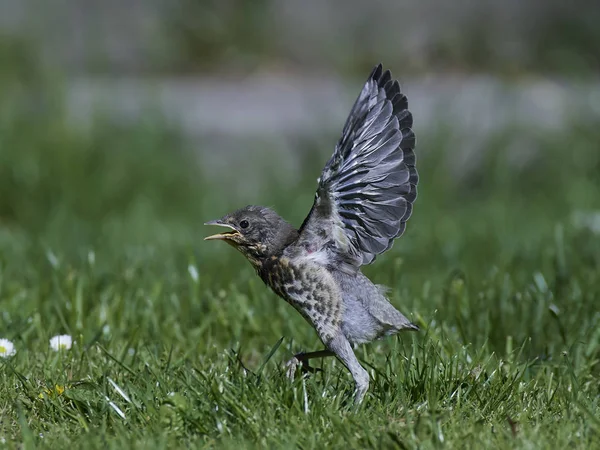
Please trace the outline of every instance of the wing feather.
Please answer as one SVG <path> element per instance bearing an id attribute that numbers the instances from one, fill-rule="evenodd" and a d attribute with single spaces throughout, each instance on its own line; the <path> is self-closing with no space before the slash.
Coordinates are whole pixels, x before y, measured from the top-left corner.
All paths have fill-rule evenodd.
<path id="1" fill-rule="evenodd" d="M 359 95 L 344 126 L 341 137 L 319 180 L 314 204 L 300 231 L 298 245 L 326 247 L 331 253 L 334 260 L 356 269 L 361 265 L 371 263 L 377 256 L 391 247 L 393 240 L 404 232 L 405 224 L 412 212 L 412 205 L 417 195 L 418 174 L 415 167 L 416 160 L 414 150 L 416 139 L 412 130 L 413 118 L 408 108 L 408 102 L 397 81 L 392 79 L 391 73 L 378 65 L 370 75 Z"/>

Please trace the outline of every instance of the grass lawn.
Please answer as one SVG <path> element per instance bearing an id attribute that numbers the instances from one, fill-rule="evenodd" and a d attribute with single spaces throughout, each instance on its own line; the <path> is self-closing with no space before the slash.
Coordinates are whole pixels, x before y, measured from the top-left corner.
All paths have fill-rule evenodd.
<path id="1" fill-rule="evenodd" d="M 0 361 L 0 448 L 163 448 L 186 447 L 211 448 L 598 448 L 600 444 L 600 133 L 597 127 L 573 127 L 553 133 L 513 128 L 483 138 L 477 162 L 462 158 L 460 149 L 471 140 L 441 126 L 419 136 L 420 195 L 403 239 L 365 271 L 376 282 L 391 287 L 390 300 L 423 329 L 357 348 L 357 355 L 371 375 L 371 388 L 360 410 L 352 408 L 353 381 L 347 371 L 332 358 L 317 363 L 324 370 L 307 379 L 286 380 L 281 364 L 297 351 L 319 349 L 317 335 L 294 310 L 265 288 L 243 257 L 226 245 L 201 241 L 210 231 L 200 225 L 250 201 L 270 205 L 298 226 L 311 205 L 318 174 L 333 148 L 335 135 L 304 144 L 294 177 L 271 173 L 273 159 L 257 158 L 254 143 L 239 153 L 265 175 L 260 177 L 236 168 L 222 178 L 205 173 L 195 150 L 157 121 L 121 126 L 98 119 L 88 131 L 74 130 L 66 123 L 59 95 L 42 80 L 23 81 L 16 75 L 0 89 L 0 337 L 12 341 L 17 353 Z M 56 352 L 49 347 L 49 338 L 60 333 L 73 336 L 73 348 Z M 253 190 L 240 196 L 247 182 Z"/>

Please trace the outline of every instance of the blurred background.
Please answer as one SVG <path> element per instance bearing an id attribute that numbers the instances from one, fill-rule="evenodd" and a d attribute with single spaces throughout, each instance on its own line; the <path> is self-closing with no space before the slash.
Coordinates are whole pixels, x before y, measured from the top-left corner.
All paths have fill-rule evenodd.
<path id="1" fill-rule="evenodd" d="M 7 375 L 0 378 L 0 441 L 68 448 L 85 441 L 85 448 L 130 448 L 138 437 L 144 448 L 214 446 L 229 436 L 232 448 L 247 448 L 240 439 L 256 440 L 262 448 L 315 447 L 319 439 L 356 449 L 397 434 L 413 441 L 390 440 L 390 447 L 440 448 L 445 441 L 448 446 L 481 448 L 526 447 L 591 447 L 597 442 L 600 353 L 600 1 L 518 0 L 369 0 L 144 0 L 1 0 L 0 5 L 0 337 L 13 341 L 17 355 L 0 361 Z M 282 374 L 282 362 L 298 351 L 319 349 L 318 337 L 299 315 L 266 288 L 243 257 L 225 244 L 201 240 L 214 231 L 201 224 L 250 203 L 270 206 L 298 227 L 311 207 L 319 173 L 333 151 L 349 110 L 372 68 L 380 62 L 399 79 L 414 117 L 420 192 L 404 236 L 364 272 L 376 283 L 390 286 L 389 300 L 423 330 L 358 348 L 357 355 L 372 376 L 370 403 L 363 416 L 340 415 L 338 406 L 353 388 L 347 372 L 331 358 L 323 362 L 324 373 L 290 386 Z M 71 334 L 75 344 L 68 354 L 47 349 L 51 335 Z M 311 415 L 302 406 L 302 396 L 310 398 Z M 516 430 L 530 440 L 515 441 Z"/>
<path id="2" fill-rule="evenodd" d="M 590 319 L 598 281 L 586 276 L 598 268 L 600 256 L 600 3 L 591 1 L 567 2 L 555 0 L 517 1 L 391 1 L 191 0 L 78 1 L 5 0 L 0 3 L 0 259 L 11 290 L 43 283 L 45 270 L 62 270 L 64 283 L 92 262 L 99 274 L 82 310 L 89 312 L 113 302 L 103 289 L 108 280 L 160 280 L 175 290 L 158 293 L 152 310 L 165 322 L 148 321 L 148 336 L 159 326 L 196 326 L 198 315 L 220 304 L 232 285 L 242 292 L 260 288 L 249 265 L 230 248 L 200 240 L 210 232 L 201 223 L 249 203 L 268 204 L 298 226 L 310 208 L 319 172 L 331 154 L 349 109 L 373 66 L 381 61 L 400 81 L 414 115 L 420 183 L 419 198 L 405 236 L 367 272 L 376 280 L 394 287 L 393 301 L 428 322 L 438 309 L 452 327 L 481 313 L 481 327 L 461 328 L 464 341 L 503 347 L 506 333 L 521 338 L 555 333 L 543 323 L 554 320 L 547 312 L 538 317 L 537 300 L 525 303 L 502 291 L 505 275 L 523 289 L 553 289 L 554 298 L 543 300 L 569 309 L 568 321 L 576 328 Z M 226 330 L 225 336 L 252 338 L 250 330 L 233 332 L 240 309 L 207 321 Z M 16 333 L 18 320 L 41 306 L 43 294 L 28 304 L 13 296 L 15 316 L 4 321 Z M 494 280 L 503 302 L 481 301 L 487 280 Z M 190 266 L 199 272 L 198 297 L 186 297 Z M 579 274 L 578 291 L 584 298 L 571 308 L 572 275 Z M 290 312 L 283 308 L 271 337 L 285 330 Z M 126 330 L 139 319 L 132 315 L 130 324 L 115 315 L 112 329 Z M 452 293 L 463 281 L 472 291 L 471 297 Z M 489 326 L 497 317 L 508 317 L 505 329 Z M 531 351 L 540 352 L 554 338 L 540 341 Z M 91 314 L 98 326 L 113 318 Z M 164 292 L 179 292 L 178 302 Z"/>

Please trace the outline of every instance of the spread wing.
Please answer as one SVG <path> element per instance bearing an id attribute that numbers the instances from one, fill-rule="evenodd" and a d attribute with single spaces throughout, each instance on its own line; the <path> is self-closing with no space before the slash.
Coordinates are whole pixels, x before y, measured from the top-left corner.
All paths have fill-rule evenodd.
<path id="1" fill-rule="evenodd" d="M 394 239 L 403 233 L 417 195 L 418 174 L 415 168 L 415 136 L 412 130 L 412 115 L 409 111 L 406 96 L 401 93 L 399 83 L 392 79 L 390 71 L 383 72 L 382 66 L 378 65 L 368 78 L 350 113 L 334 152 L 319 178 L 315 201 L 310 212 L 301 227 L 298 243 L 308 248 L 316 242 L 320 250 L 326 248 L 329 256 L 351 269 L 373 262 L 376 257 L 391 247 Z"/>

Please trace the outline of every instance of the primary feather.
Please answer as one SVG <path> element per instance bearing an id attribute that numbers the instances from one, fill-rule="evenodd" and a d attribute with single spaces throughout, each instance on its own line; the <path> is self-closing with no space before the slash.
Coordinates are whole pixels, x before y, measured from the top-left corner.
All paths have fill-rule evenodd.
<path id="1" fill-rule="evenodd" d="M 377 256 L 391 247 L 394 239 L 403 233 L 417 195 L 418 174 L 415 168 L 415 136 L 412 130 L 412 115 L 408 110 L 407 98 L 401 93 L 399 83 L 391 77 L 389 70 L 383 72 L 380 64 L 372 72 L 353 106 L 333 155 L 327 163 L 319 179 L 315 202 L 300 230 L 299 243 L 313 241 L 315 237 L 320 238 L 333 254 L 333 258 L 355 270 L 363 264 L 370 264 Z"/>

